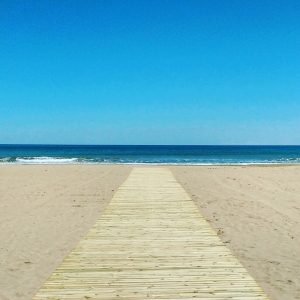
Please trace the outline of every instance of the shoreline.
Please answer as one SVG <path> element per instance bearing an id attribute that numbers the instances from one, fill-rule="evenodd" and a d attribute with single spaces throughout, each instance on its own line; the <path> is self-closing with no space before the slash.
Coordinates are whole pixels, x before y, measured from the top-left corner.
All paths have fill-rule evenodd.
<path id="1" fill-rule="evenodd" d="M 130 164 L 0 164 L 0 221 L 3 229 L 0 233 L 0 238 L 3 242 L 0 248 L 0 299 L 30 300 L 42 284 L 97 220 L 118 188 L 127 178 L 132 169 L 141 165 Z M 230 249 L 269 296 L 271 300 L 293 300 L 300 298 L 300 261 L 298 257 L 300 224 L 300 203 L 299 196 L 300 164 L 230 165 L 155 165 L 144 164 L 143 167 L 166 167 L 170 169 L 177 180 L 188 193 L 202 214 Z"/>
<path id="2" fill-rule="evenodd" d="M 52 163 L 54 164 L 48 163 L 0 163 L 0 166 L 74 166 L 93 166 L 93 165 L 97 166 L 101 165 L 106 166 L 160 166 L 166 167 L 171 166 L 185 167 L 189 166 L 202 167 L 208 167 L 215 166 L 224 167 L 239 166 L 243 167 L 245 166 L 249 167 L 254 166 L 260 166 L 264 167 L 271 166 L 269 167 L 276 166 L 280 166 L 284 167 L 291 166 L 300 166 L 300 163 L 290 163 L 292 164 L 284 163 L 250 163 L 228 164 L 184 164 L 160 163 L 71 163 L 73 164 L 67 163 Z"/>

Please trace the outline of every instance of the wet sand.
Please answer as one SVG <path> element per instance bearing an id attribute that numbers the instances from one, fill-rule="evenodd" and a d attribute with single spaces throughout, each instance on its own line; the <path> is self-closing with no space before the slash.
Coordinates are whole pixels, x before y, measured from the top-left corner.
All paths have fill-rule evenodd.
<path id="1" fill-rule="evenodd" d="M 133 167 L 128 165 L 0 165 L 0 221 L 1 225 L 0 238 L 0 299 L 6 300 L 23 299 L 31 299 L 43 283 L 95 222 L 101 214 L 116 190 L 126 179 Z M 300 248 L 300 166 L 228 166 L 224 167 L 212 166 L 170 166 L 171 171 L 194 200 L 200 211 L 207 219 L 222 239 L 272 299 L 300 299 L 300 259 L 298 255 Z"/>

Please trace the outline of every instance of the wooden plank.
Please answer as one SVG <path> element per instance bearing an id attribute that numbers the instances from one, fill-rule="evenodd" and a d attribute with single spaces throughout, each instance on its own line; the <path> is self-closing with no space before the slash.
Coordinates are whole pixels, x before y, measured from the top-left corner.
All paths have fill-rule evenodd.
<path id="1" fill-rule="evenodd" d="M 156 168 L 135 168 L 126 181 L 117 191 L 103 214 L 89 231 L 44 284 L 32 300 L 61 299 L 197 299 L 234 299 L 239 300 L 256 299 L 269 299 L 246 270 L 222 242 L 206 220 L 201 215 L 193 202 L 168 169 Z"/>

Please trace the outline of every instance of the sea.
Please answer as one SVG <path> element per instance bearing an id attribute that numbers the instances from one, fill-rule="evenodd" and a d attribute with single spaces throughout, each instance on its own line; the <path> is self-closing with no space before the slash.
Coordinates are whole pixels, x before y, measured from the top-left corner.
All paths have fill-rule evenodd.
<path id="1" fill-rule="evenodd" d="M 0 144 L 0 164 L 138 164 L 161 165 L 169 164 L 172 165 L 240 165 L 263 164 L 300 164 L 300 146 L 236 146 L 220 145 L 216 146 L 206 145 L 123 145 L 14 145 Z"/>

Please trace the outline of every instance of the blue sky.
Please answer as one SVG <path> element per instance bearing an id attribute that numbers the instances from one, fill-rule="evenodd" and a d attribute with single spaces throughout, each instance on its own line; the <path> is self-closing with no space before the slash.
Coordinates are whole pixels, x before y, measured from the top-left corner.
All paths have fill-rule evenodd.
<path id="1" fill-rule="evenodd" d="M 217 1 L 212 0 L 128 1 L 124 0 L 56 1 L 5 0 L 0 2 L 0 143 L 114 144 L 300 144 L 300 1 L 255 0 Z"/>

